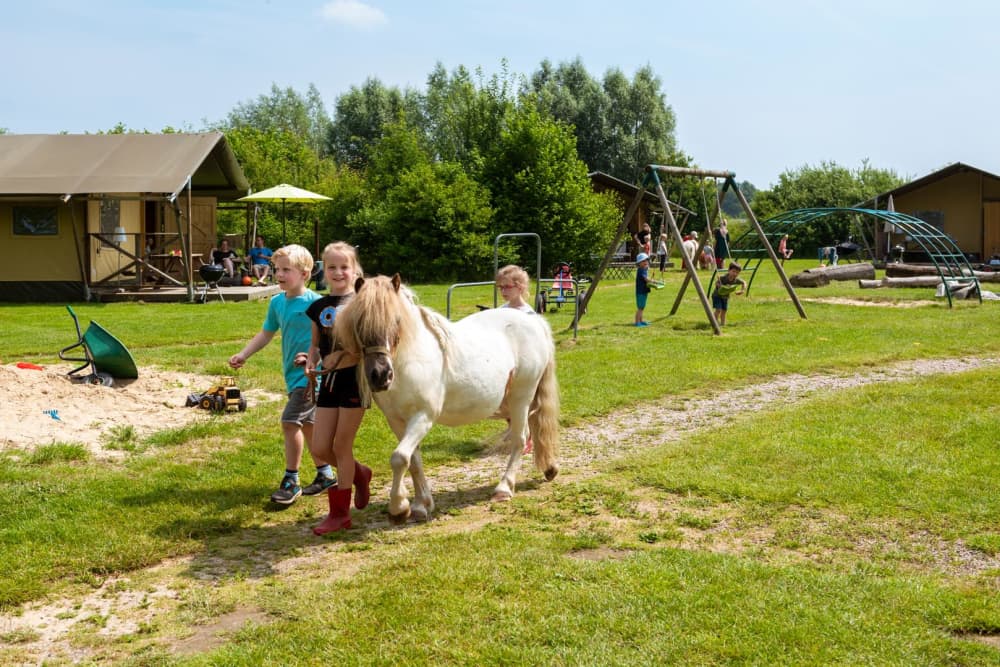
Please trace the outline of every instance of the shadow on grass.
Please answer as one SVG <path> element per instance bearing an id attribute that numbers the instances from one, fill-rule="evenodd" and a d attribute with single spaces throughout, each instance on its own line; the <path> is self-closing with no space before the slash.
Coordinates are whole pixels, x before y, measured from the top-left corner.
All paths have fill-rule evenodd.
<path id="1" fill-rule="evenodd" d="M 326 494 L 301 498 L 290 506 L 277 505 L 266 501 L 268 490 L 254 485 L 243 484 L 224 490 L 162 490 L 125 499 L 126 504 L 138 506 L 178 502 L 169 495 L 182 496 L 189 506 L 214 507 L 201 516 L 178 517 L 153 528 L 150 533 L 173 541 L 185 539 L 200 541 L 202 546 L 193 550 L 192 560 L 182 575 L 202 581 L 242 577 L 260 579 L 277 573 L 280 563 L 301 554 L 303 550 L 325 544 L 343 543 L 359 548 L 370 545 L 372 535 L 407 529 L 418 523 L 411 518 L 404 524 L 390 522 L 387 500 L 374 501 L 364 510 L 351 509 L 353 528 L 319 537 L 314 535 L 311 530 L 327 513 Z M 494 484 L 434 493 L 435 509 L 430 521 L 470 506 L 491 503 Z M 279 515 L 291 509 L 308 512 L 309 516 L 287 523 L 259 526 L 246 525 L 259 519 L 244 510 L 265 497 L 261 510 L 267 516 Z M 518 491 L 534 490 L 544 482 L 538 478 L 524 480 L 518 484 Z"/>

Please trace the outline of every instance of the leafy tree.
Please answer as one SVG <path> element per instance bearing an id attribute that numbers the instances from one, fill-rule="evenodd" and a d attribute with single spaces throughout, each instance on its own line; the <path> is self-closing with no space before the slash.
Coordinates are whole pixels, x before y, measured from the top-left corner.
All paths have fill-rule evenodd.
<path id="1" fill-rule="evenodd" d="M 818 167 L 804 166 L 781 174 L 777 183 L 771 190 L 759 192 L 754 200 L 754 214 L 762 221 L 789 210 L 805 208 L 832 207 L 851 207 L 873 196 L 902 184 L 903 180 L 893 171 L 873 168 L 866 159 L 860 168 L 852 171 L 833 162 L 822 162 Z M 852 232 L 850 215 L 827 217 L 809 224 L 798 225 L 789 234 L 791 242 L 800 247 L 815 247 L 846 239 Z"/>
<path id="2" fill-rule="evenodd" d="M 631 82 L 618 68 L 608 70 L 600 84 L 587 73 L 581 60 L 577 59 L 554 68 L 547 60 L 531 77 L 529 91 L 535 96 L 538 106 L 554 117 L 573 126 L 578 140 L 577 148 L 580 157 L 591 171 L 599 170 L 629 182 L 638 182 L 646 164 L 663 163 L 676 151 L 674 114 L 661 91 L 661 82 L 649 66 L 638 69 Z"/>
<path id="3" fill-rule="evenodd" d="M 359 245 L 366 271 L 389 274 L 399 271 L 409 282 L 446 281 L 482 278 L 484 268 L 492 265 L 493 250 L 489 234 L 491 214 L 486 190 L 468 177 L 459 164 L 424 162 L 398 172 L 394 184 L 376 201 L 348 218 L 348 227 L 353 241 Z"/>
<path id="4" fill-rule="evenodd" d="M 593 270 L 609 243 L 622 214 L 611 199 L 593 194 L 585 165 L 577 157 L 575 141 L 571 128 L 542 115 L 530 105 L 526 105 L 508 118 L 507 126 L 495 146 L 485 158 L 483 180 L 491 192 L 496 215 L 493 234 L 505 232 L 533 232 L 541 235 L 543 246 L 543 262 L 546 267 L 557 261 L 574 262 L 579 270 Z M 532 256 L 519 258 L 523 265 L 532 266 Z"/>
<path id="5" fill-rule="evenodd" d="M 384 86 L 377 78 L 368 78 L 361 87 L 354 87 L 336 100 L 334 120 L 327 129 L 325 140 L 326 149 L 338 162 L 357 168 L 365 168 L 370 147 L 382 137 L 385 125 L 392 122 L 405 121 L 417 127 L 423 126 L 422 113 L 423 98 L 413 90 L 402 91 Z"/>
<path id="6" fill-rule="evenodd" d="M 481 70 L 477 69 L 475 78 L 462 66 L 449 74 L 439 62 L 428 79 L 426 102 L 427 131 L 433 150 L 441 160 L 460 162 L 472 175 L 480 172 L 482 155 L 495 144 L 516 101 L 514 95 L 516 88 L 503 62 L 503 72 L 485 81 Z"/>
<path id="7" fill-rule="evenodd" d="M 251 128 L 264 132 L 297 137 L 301 143 L 307 146 L 318 156 L 322 155 L 323 142 L 331 122 L 326 112 L 321 96 L 312 83 L 303 96 L 290 87 L 283 89 L 272 83 L 270 94 L 257 96 L 256 100 L 239 103 L 228 115 L 226 121 L 217 125 L 224 130 L 232 129 Z"/>

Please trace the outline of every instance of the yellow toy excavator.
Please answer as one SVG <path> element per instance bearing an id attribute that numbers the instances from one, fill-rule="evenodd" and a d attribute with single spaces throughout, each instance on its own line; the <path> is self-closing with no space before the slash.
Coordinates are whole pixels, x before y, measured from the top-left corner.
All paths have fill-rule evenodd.
<path id="1" fill-rule="evenodd" d="M 236 385 L 234 377 L 223 377 L 221 383 L 200 394 L 190 394 L 186 401 L 186 407 L 197 407 L 215 412 L 224 412 L 245 411 L 247 406 L 246 398 L 242 396 L 241 391 Z"/>

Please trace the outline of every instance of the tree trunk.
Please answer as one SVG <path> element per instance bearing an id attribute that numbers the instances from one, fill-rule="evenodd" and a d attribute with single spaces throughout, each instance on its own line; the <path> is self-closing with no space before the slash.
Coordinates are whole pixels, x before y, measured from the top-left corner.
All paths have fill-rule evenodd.
<path id="1" fill-rule="evenodd" d="M 886 287 L 897 288 L 935 287 L 942 281 L 938 275 L 932 276 L 887 277 L 880 280 L 859 280 L 858 283 L 860 289 L 873 289 Z"/>
<path id="2" fill-rule="evenodd" d="M 937 276 L 937 269 L 931 265 L 887 264 L 885 272 L 886 277 L 896 278 L 918 276 Z M 982 271 L 973 271 L 973 275 L 982 282 L 1000 282 L 1000 272 Z"/>
<path id="3" fill-rule="evenodd" d="M 831 280 L 840 281 L 859 279 L 875 279 L 875 270 L 873 265 L 869 263 L 854 263 L 835 266 L 821 267 L 807 270 L 789 277 L 791 284 L 796 287 L 816 287 L 828 284 Z"/>

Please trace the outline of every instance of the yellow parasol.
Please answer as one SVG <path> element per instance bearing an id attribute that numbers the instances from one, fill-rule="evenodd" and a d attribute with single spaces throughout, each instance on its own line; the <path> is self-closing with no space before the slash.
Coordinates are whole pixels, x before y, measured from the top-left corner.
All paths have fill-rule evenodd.
<path id="1" fill-rule="evenodd" d="M 274 203 L 281 202 L 282 206 L 282 245 L 287 244 L 285 206 L 286 202 L 299 203 L 313 203 L 324 200 L 328 200 L 332 198 L 287 184 L 280 184 L 269 188 L 243 197 L 238 201 L 270 202 Z"/>

